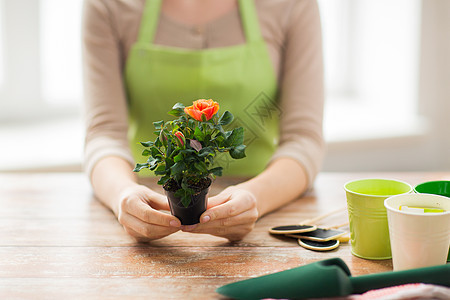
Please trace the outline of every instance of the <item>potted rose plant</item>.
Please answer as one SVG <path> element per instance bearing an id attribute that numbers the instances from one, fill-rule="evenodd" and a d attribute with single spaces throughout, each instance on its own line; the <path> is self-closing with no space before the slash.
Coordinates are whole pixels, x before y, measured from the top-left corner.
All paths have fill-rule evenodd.
<path id="1" fill-rule="evenodd" d="M 216 155 L 222 152 L 228 152 L 233 159 L 245 158 L 244 129 L 240 127 L 227 131 L 223 128 L 232 122 L 234 116 L 227 110 L 219 117 L 219 104 L 212 100 L 199 99 L 193 102 L 192 106 L 186 107 L 180 103 L 175 104 L 169 114 L 177 118 L 169 122 L 161 121 L 154 122 L 156 139 L 152 141 L 140 142 L 144 148 L 142 155 L 148 157 L 146 163 L 137 163 L 134 172 L 138 172 L 147 168 L 151 170 L 160 177 L 158 184 L 162 185 L 169 201 L 171 212 L 174 216 L 178 217 L 183 225 L 195 224 L 199 222 L 199 218 L 206 209 L 208 192 L 213 179 L 217 176 L 221 176 L 223 168 L 219 166 L 213 166 Z"/>

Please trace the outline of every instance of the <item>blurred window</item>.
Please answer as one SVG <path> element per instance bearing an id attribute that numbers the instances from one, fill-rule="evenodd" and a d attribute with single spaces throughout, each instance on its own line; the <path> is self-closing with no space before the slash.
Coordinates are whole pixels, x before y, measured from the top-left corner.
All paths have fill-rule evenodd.
<path id="1" fill-rule="evenodd" d="M 82 96 L 81 51 L 81 12 L 82 0 L 72 0 L 68 1 L 54 0 L 41 0 L 40 22 L 42 38 L 40 47 L 42 71 L 42 92 L 44 100 L 48 103 L 55 104 L 78 104 Z"/>
<path id="2" fill-rule="evenodd" d="M 341 0 L 335 1 L 319 0 L 323 30 L 325 70 L 326 83 L 325 132 L 328 141 L 337 141 L 373 138 L 389 135 L 400 135 L 417 129 L 418 121 L 418 96 L 421 1 L 417 0 Z"/>
<path id="3" fill-rule="evenodd" d="M 4 23 L 3 12 L 4 10 L 2 6 L 3 6 L 3 2 L 4 1 L 0 0 L 0 90 L 2 90 L 2 87 L 4 83 L 3 80 L 4 82 L 3 76 L 4 78 L 3 72 L 4 68 L 3 55 L 3 43 L 4 45 L 3 38 L 3 21 Z"/>
<path id="4" fill-rule="evenodd" d="M 326 89 L 326 99 L 324 129 L 327 142 L 368 139 L 392 135 L 401 135 L 417 129 L 418 82 L 421 0 L 319 0 L 323 31 Z M 39 157 L 46 157 L 38 161 L 43 164 L 55 157 L 60 156 L 53 164 L 59 164 L 65 159 L 55 145 L 38 138 L 40 133 L 34 123 L 38 121 L 46 124 L 43 128 L 54 128 L 54 135 L 46 135 L 47 141 L 60 139 L 61 143 L 69 143 L 73 146 L 65 154 L 74 161 L 81 161 L 82 136 L 81 121 L 82 86 L 81 69 L 81 22 L 82 0 L 0 0 L 0 133 L 16 139 L 27 139 L 27 133 L 42 142 L 42 153 L 34 153 Z M 37 160 L 24 161 L 20 156 L 21 163 L 28 166 Z M 13 123 L 20 124 L 12 134 Z M 10 148 L 11 155 L 17 152 L 14 148 Z M 16 165 L 12 160 L 8 159 L 8 163 Z M 64 127 L 59 125 L 64 120 Z M 75 155 L 69 151 L 77 151 Z"/>
<path id="5" fill-rule="evenodd" d="M 80 110 L 82 93 L 81 64 L 81 48 L 80 37 L 82 0 L 61 1 L 57 0 L 0 0 L 0 121 L 14 121 L 46 119 L 63 115 L 73 115 L 78 114 Z"/>

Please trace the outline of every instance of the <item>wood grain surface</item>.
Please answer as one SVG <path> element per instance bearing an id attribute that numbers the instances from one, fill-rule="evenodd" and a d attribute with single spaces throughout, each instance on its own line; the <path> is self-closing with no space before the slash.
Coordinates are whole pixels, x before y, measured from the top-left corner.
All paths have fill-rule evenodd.
<path id="1" fill-rule="evenodd" d="M 165 238 L 146 244 L 139 244 L 126 234 L 112 212 L 95 199 L 85 175 L 80 173 L 2 173 L 0 177 L 0 299 L 201 299 L 224 299 L 214 291 L 219 286 L 236 281 L 280 271 L 328 258 L 339 257 L 345 261 L 354 275 L 370 274 L 392 270 L 391 260 L 373 261 L 361 259 L 351 255 L 349 243 L 329 252 L 315 252 L 299 247 L 295 239 L 270 235 L 267 229 L 277 225 L 294 224 L 346 205 L 345 193 L 343 187 L 346 181 L 362 178 L 393 178 L 402 180 L 414 185 L 424 181 L 441 179 L 450 180 L 450 173 L 323 173 L 319 175 L 312 190 L 288 205 L 260 219 L 251 233 L 243 241 L 231 243 L 224 239 L 211 236 L 179 232 Z M 225 187 L 245 180 L 236 178 L 219 178 L 213 185 L 211 194 L 215 194 Z M 328 226 L 344 223 L 348 216 L 343 212 L 323 220 L 319 225 Z M 162 190 L 152 178 L 141 181 L 156 190 Z"/>

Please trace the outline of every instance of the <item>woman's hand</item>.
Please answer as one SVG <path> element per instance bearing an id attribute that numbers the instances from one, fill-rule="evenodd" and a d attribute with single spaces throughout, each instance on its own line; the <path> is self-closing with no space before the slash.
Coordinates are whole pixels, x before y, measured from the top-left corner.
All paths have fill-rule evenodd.
<path id="1" fill-rule="evenodd" d="M 200 218 L 200 224 L 188 226 L 183 226 L 181 230 L 196 233 L 206 233 L 217 236 L 226 238 L 231 241 L 235 241 L 240 240 L 252 230 L 258 218 L 257 202 L 255 195 L 248 190 L 233 186 L 226 189 L 216 196 L 212 197 L 208 200 L 208 209 L 204 212 Z"/>
<path id="2" fill-rule="evenodd" d="M 119 198 L 119 204 L 117 210 L 117 216 L 119 221 L 123 226 L 126 232 L 140 242 L 145 242 L 161 238 L 180 230 L 181 223 L 177 218 L 169 214 L 159 211 L 162 210 L 170 210 L 168 203 L 166 198 L 160 194 L 153 191 L 145 186 L 136 184 L 125 189 L 121 194 Z"/>

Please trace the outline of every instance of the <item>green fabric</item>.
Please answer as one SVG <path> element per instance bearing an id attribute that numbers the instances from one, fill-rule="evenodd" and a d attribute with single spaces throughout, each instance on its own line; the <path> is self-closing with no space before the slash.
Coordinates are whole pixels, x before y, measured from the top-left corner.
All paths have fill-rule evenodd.
<path id="1" fill-rule="evenodd" d="M 245 130 L 246 158 L 239 160 L 232 160 L 227 153 L 217 156 L 216 163 L 224 168 L 224 175 L 252 176 L 257 174 L 263 170 L 276 148 L 278 141 L 278 124 L 280 111 L 276 103 L 277 95 L 277 83 L 266 45 L 261 35 L 253 1 L 239 0 L 239 6 L 246 39 L 246 44 L 234 46 L 201 50 L 194 50 L 170 47 L 153 44 L 161 4 L 161 0 L 147 0 L 138 39 L 131 49 L 125 68 L 125 83 L 129 108 L 129 135 L 130 145 L 135 160 L 139 162 L 145 161 L 145 157 L 141 156 L 142 148 L 138 141 L 155 140 L 153 121 L 173 119 L 167 113 L 176 102 L 180 102 L 189 107 L 195 99 L 211 98 L 219 103 L 220 107 L 219 113 L 229 110 L 236 117 L 230 127 L 243 126 Z"/>
<path id="2" fill-rule="evenodd" d="M 355 277 L 351 276 L 350 271 L 343 260 L 339 258 L 331 258 L 288 270 L 263 276 L 236 282 L 220 287 L 216 291 L 221 294 L 234 299 L 244 299 L 248 300 L 253 299 L 273 298 L 280 299 L 301 299 L 346 296 L 352 294 L 359 294 L 370 290 L 410 283 L 426 283 L 446 286 L 450 286 L 450 265 L 443 265 L 393 272 L 388 272 L 366 275 Z"/>
<path id="3" fill-rule="evenodd" d="M 230 298 L 237 299 L 255 300 L 267 298 L 282 299 L 301 299 L 350 295 L 352 289 L 349 280 L 350 272 L 348 268 L 342 260 L 338 258 L 331 259 L 316 262 L 303 266 L 263 276 L 236 282 L 218 288 L 216 292 Z"/>

